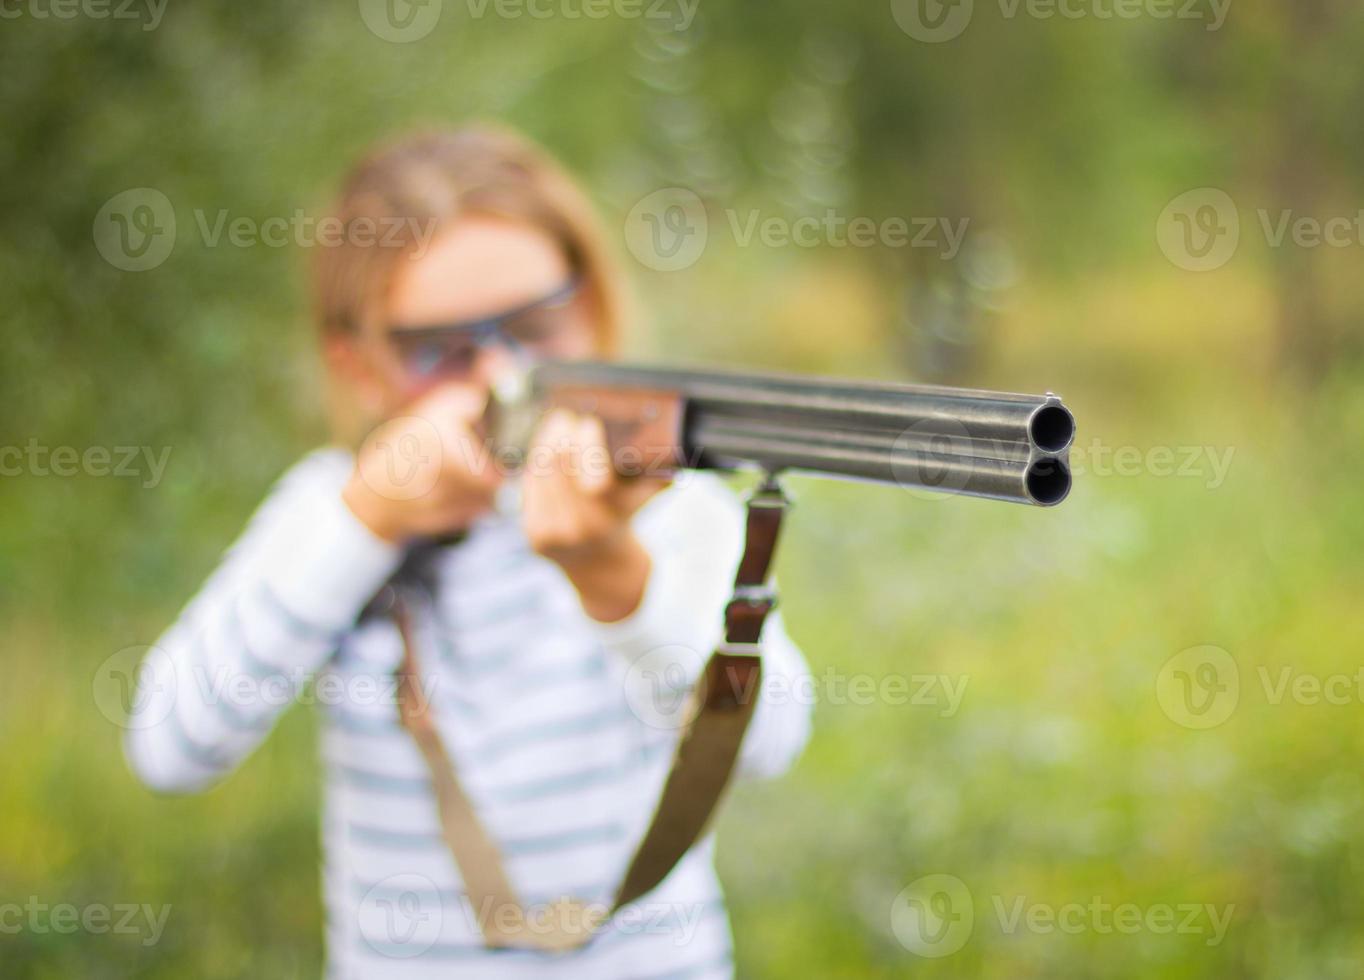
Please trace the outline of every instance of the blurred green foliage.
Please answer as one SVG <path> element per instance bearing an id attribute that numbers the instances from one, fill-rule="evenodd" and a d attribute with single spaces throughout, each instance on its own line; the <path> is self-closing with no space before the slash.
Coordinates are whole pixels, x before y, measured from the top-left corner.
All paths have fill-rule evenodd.
<path id="1" fill-rule="evenodd" d="M 694 187 L 712 208 L 712 242 L 690 270 L 660 274 L 628 261 L 652 317 L 633 340 L 636 354 L 1063 391 L 1083 424 L 1078 446 L 1231 449 L 1228 477 L 1083 472 L 1067 504 L 1051 512 L 795 480 L 800 502 L 780 564 L 787 618 L 816 671 L 965 679 L 962 706 L 823 703 L 810 752 L 790 778 L 737 792 L 723 822 L 721 849 L 743 976 L 1359 977 L 1364 785 L 1352 758 L 1364 732 L 1364 704 L 1270 703 L 1260 674 L 1353 675 L 1362 665 L 1361 571 L 1360 247 L 1269 248 L 1256 209 L 1325 219 L 1361 208 L 1364 11 L 1343 1 L 1232 2 L 1223 27 L 1182 19 L 1035 18 L 982 2 L 961 38 L 927 45 L 897 27 L 893 4 L 702 1 L 687 31 L 635 18 L 506 18 L 448 1 L 431 35 L 403 45 L 376 37 L 353 5 L 169 4 L 160 23 L 21 15 L 0 22 L 0 285 L 7 445 L 171 447 L 165 480 L 24 475 L 0 477 L 0 606 L 8 626 L 0 687 L 0 901 L 172 904 L 163 939 L 24 931 L 0 935 L 0 976 L 220 977 L 313 975 L 321 959 L 313 717 L 298 709 L 227 786 L 195 799 L 155 800 L 123 768 L 117 730 L 94 709 L 93 672 L 115 650 L 153 642 L 280 471 L 325 435 L 301 249 L 208 245 L 193 217 L 317 214 L 345 164 L 375 139 L 416 125 L 495 116 L 527 129 L 585 177 L 616 236 L 634 202 L 662 185 Z M 970 218 L 967 248 L 952 261 L 923 250 L 739 247 L 726 212 L 821 216 L 830 207 L 843 216 Z M 1234 904 L 1228 935 L 1005 932 L 993 909 L 1019 895 L 1034 903 Z M 1224 189 L 1242 210 L 1242 248 L 1214 272 L 1187 272 L 1161 255 L 1154 228 L 1170 199 L 1200 186 Z M 153 187 L 173 201 L 181 233 L 168 260 L 149 272 L 125 272 L 103 261 L 92 239 L 93 216 L 115 193 Z M 974 895 L 976 928 L 962 950 L 937 961 L 908 953 L 890 927 L 895 894 L 925 873 L 954 874 Z M 1204 732 L 1174 724 L 1155 697 L 1161 664 L 1200 643 L 1226 648 L 1240 668 L 1241 704 L 1225 724 Z"/>

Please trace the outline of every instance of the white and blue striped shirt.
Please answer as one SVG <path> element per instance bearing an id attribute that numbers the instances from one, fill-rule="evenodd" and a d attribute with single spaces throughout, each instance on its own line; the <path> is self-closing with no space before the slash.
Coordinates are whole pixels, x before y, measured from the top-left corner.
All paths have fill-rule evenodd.
<path id="1" fill-rule="evenodd" d="M 403 561 L 403 551 L 376 538 L 347 510 L 339 495 L 354 463 L 349 453 L 331 448 L 311 454 L 286 474 L 219 567 L 146 658 L 125 744 L 131 767 L 153 788 L 174 793 L 200 790 L 225 776 L 262 741 L 283 708 L 303 696 L 322 705 L 325 721 L 321 750 L 326 775 L 323 826 L 329 975 L 341 978 L 530 977 L 711 978 L 732 975 L 731 938 L 709 837 L 697 844 L 658 888 L 618 913 L 589 946 L 569 954 L 487 950 L 480 941 L 479 914 L 463 894 L 460 875 L 444 842 L 424 760 L 398 719 L 395 675 L 403 647 L 391 620 L 360 613 Z M 591 621 L 559 567 L 531 552 L 515 515 L 492 514 L 476 522 L 465 539 L 433 556 L 431 600 L 413 609 L 424 688 L 462 783 L 503 857 L 509 879 L 533 913 L 564 896 L 608 903 L 653 811 L 670 763 L 677 731 L 659 711 L 686 690 L 720 637 L 722 612 L 742 544 L 743 508 L 718 478 L 690 472 L 648 502 L 633 521 L 653 563 L 641 606 L 621 623 Z M 799 753 L 809 732 L 809 706 L 789 697 L 761 699 L 741 752 L 739 774 L 779 775 Z M 807 668 L 774 614 L 764 634 L 765 681 L 793 691 Z"/>

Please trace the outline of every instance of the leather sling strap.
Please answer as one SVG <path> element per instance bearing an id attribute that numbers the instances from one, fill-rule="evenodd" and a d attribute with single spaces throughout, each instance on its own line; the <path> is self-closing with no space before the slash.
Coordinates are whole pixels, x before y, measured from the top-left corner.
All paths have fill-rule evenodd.
<path id="1" fill-rule="evenodd" d="M 610 906 L 565 899 L 536 917 L 528 914 L 507 877 L 499 851 L 460 784 L 456 768 L 441 739 L 421 685 L 409 611 L 399 596 L 392 607 L 404 648 L 398 688 L 400 721 L 417 743 L 431 775 L 443 835 L 463 879 L 468 898 L 487 946 L 566 951 L 585 945 L 613 912 L 655 888 L 703 833 L 732 774 L 744 733 L 756 706 L 761 680 L 760 639 L 763 625 L 776 600 L 766 581 L 782 520 L 790 502 L 770 477 L 748 498 L 745 543 L 732 597 L 724 609 L 724 640 L 708 661 L 691 694 L 685 722 L 658 805 Z"/>

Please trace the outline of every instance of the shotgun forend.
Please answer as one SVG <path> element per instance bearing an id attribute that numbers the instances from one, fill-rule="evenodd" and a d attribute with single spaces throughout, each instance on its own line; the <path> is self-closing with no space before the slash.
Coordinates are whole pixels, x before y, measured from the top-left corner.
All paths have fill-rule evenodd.
<path id="1" fill-rule="evenodd" d="M 803 376 L 644 367 L 594 362 L 551 362 L 537 365 L 526 383 L 504 387 L 495 393 L 494 438 L 500 447 L 525 444 L 526 420 L 556 406 L 601 417 L 616 468 L 623 473 L 691 468 L 708 469 L 758 468 L 773 473 L 787 470 L 860 479 L 1044 506 L 1059 504 L 1072 487 L 1067 453 L 1075 435 L 1075 420 L 1056 394 L 1028 395 L 935 386 L 852 381 Z M 519 413 L 524 422 L 518 427 L 507 422 Z"/>

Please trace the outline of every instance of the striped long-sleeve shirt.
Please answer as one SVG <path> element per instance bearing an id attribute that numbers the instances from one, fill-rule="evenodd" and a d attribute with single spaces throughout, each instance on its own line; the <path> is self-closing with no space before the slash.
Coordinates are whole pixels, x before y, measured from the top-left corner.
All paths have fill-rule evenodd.
<path id="1" fill-rule="evenodd" d="M 403 650 L 393 621 L 361 612 L 402 563 L 404 551 L 373 536 L 347 509 L 339 496 L 354 463 L 348 452 L 328 449 L 311 454 L 285 475 L 201 590 L 153 648 L 141 672 L 125 747 L 131 766 L 150 787 L 167 792 L 194 792 L 223 778 L 265 738 L 279 714 L 304 692 L 323 709 L 322 764 L 326 773 L 322 824 L 329 975 L 348 978 L 529 977 L 705 978 L 731 976 L 731 936 L 708 837 L 697 844 L 657 889 L 620 911 L 589 946 L 570 954 L 488 950 L 480 943 L 477 916 L 442 836 L 428 773 L 415 743 L 399 724 L 395 676 Z M 707 474 L 689 474 L 650 500 L 633 520 L 653 563 L 640 607 L 623 621 L 602 625 L 586 615 L 565 575 L 530 550 L 515 515 L 492 514 L 476 522 L 462 542 L 438 550 L 431 567 L 430 600 L 413 608 L 423 684 L 441 734 L 481 820 L 500 849 L 510 881 L 533 912 L 566 895 L 600 904 L 609 900 L 651 816 L 677 741 L 669 699 L 680 698 L 721 636 L 721 616 L 742 544 L 743 508 L 722 483 Z M 740 754 L 739 774 L 778 775 L 798 756 L 808 734 L 810 707 L 791 697 L 807 667 L 774 614 L 764 634 L 765 682 L 789 696 L 761 698 Z"/>

